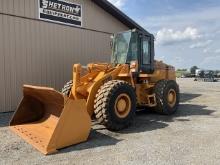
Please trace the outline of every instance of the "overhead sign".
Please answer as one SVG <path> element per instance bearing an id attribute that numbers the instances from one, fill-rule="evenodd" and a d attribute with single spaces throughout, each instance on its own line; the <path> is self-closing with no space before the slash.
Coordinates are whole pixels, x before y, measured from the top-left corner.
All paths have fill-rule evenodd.
<path id="1" fill-rule="evenodd" d="M 82 6 L 79 4 L 69 2 L 62 0 L 39 0 L 39 18 L 41 19 L 59 23 L 66 24 L 74 26 L 82 26 Z"/>

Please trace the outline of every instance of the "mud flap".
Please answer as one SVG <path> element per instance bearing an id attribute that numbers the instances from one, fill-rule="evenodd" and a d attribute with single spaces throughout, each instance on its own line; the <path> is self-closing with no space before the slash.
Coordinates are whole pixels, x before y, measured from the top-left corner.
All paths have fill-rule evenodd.
<path id="1" fill-rule="evenodd" d="M 26 141 L 37 149 L 44 154 L 50 154 L 55 152 L 59 149 L 86 141 L 89 135 L 91 127 L 91 120 L 86 107 L 86 100 L 73 100 L 68 98 L 64 96 L 60 93 L 51 88 L 38 87 L 25 85 L 23 89 L 24 96 L 21 102 L 10 123 L 10 129 L 17 134 Z"/>

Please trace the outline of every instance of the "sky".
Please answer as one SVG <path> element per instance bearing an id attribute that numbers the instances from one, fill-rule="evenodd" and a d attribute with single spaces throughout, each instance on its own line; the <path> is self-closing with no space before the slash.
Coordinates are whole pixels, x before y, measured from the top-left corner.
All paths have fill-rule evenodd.
<path id="1" fill-rule="evenodd" d="M 220 69 L 220 0 L 108 0 L 148 31 L 154 35 L 156 39 L 155 44 L 156 59 L 172 65 L 180 69 L 189 68 L 195 65 L 203 69 Z"/>

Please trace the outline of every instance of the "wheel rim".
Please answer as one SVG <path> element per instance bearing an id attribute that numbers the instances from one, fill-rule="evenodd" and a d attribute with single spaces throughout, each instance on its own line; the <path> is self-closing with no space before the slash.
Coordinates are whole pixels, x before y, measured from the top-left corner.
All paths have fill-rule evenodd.
<path id="1" fill-rule="evenodd" d="M 168 101 L 168 103 L 170 107 L 174 107 L 176 103 L 176 99 L 177 101 L 176 97 L 176 93 L 174 89 L 170 89 L 168 93 L 167 99 Z"/>
<path id="2" fill-rule="evenodd" d="M 120 94 L 116 99 L 114 108 L 115 110 L 116 115 L 120 118 L 124 118 L 127 117 L 127 116 L 131 110 L 131 101 L 130 97 L 126 94 Z"/>

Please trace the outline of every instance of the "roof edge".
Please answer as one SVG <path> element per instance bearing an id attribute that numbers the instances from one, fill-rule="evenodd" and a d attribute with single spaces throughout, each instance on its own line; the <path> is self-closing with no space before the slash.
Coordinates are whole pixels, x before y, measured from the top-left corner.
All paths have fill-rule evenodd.
<path id="1" fill-rule="evenodd" d="M 113 16 L 117 19 L 122 23 L 131 29 L 137 29 L 142 31 L 148 34 L 149 35 L 154 35 L 150 33 L 145 29 L 133 20 L 120 10 L 111 3 L 106 0 L 92 0 L 92 1 L 104 10 Z"/>

